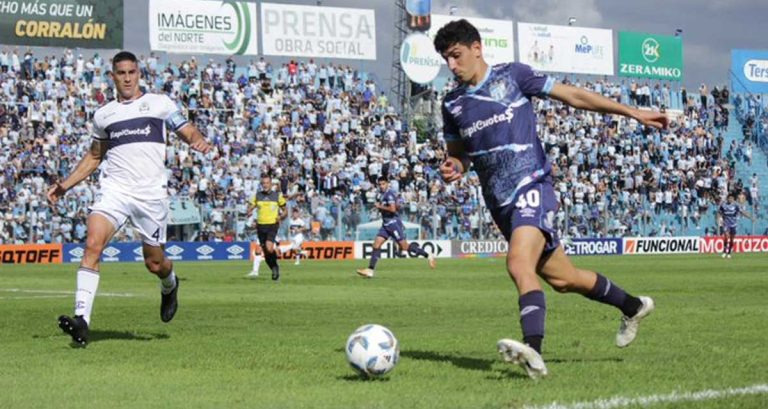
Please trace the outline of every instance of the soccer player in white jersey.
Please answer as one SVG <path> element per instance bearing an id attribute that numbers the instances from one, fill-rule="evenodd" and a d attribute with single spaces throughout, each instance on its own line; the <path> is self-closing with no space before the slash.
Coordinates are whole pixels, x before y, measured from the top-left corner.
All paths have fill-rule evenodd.
<path id="1" fill-rule="evenodd" d="M 306 226 L 306 221 L 301 216 L 299 209 L 293 209 L 292 216 L 289 222 L 290 244 L 279 246 L 280 253 L 284 255 L 293 250 L 295 253 L 295 265 L 299 265 L 301 256 L 307 256 L 307 252 L 302 249 L 303 242 L 305 241 L 304 233 Z"/>
<path id="2" fill-rule="evenodd" d="M 94 115 L 94 136 L 89 150 L 66 178 L 52 185 L 46 194 L 52 206 L 70 189 L 91 175 L 97 168 L 101 168 L 100 189 L 89 211 L 85 252 L 77 273 L 77 287 L 73 317 L 61 315 L 58 322 L 60 328 L 71 337 L 76 345 L 85 346 L 88 341 L 91 312 L 99 281 L 99 264 L 102 251 L 119 228 L 129 219 L 142 236 L 144 261 L 149 272 L 158 276 L 161 284 L 161 318 L 163 322 L 172 321 L 178 307 L 177 296 L 179 284 L 173 269 L 173 263 L 163 254 L 169 210 L 165 169 L 166 149 L 166 128 L 170 128 L 195 151 L 206 154 L 211 148 L 200 132 L 183 114 L 168 96 L 143 93 L 139 88 L 140 72 L 135 54 L 122 50 L 113 57 L 111 74 L 117 91 L 117 99 L 98 109 Z"/>

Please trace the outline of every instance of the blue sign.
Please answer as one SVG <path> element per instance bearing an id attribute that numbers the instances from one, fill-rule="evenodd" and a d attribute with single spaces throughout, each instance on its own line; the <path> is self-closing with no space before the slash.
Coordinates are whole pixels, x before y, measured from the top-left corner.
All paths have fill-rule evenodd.
<path id="1" fill-rule="evenodd" d="M 763 94 L 768 93 L 768 50 L 752 50 L 734 49 L 732 52 L 732 63 L 731 68 L 732 90 L 737 93 L 743 93 L 747 92 L 757 94 Z"/>
<path id="2" fill-rule="evenodd" d="M 619 238 L 600 238 L 596 239 L 573 239 L 568 242 L 564 242 L 566 254 L 571 255 L 621 255 L 623 252 L 623 240 Z"/>
<path id="3" fill-rule="evenodd" d="M 230 260 L 249 260 L 249 256 L 250 242 L 170 242 L 165 244 L 165 252 L 168 258 L 173 261 Z M 102 254 L 102 262 L 126 262 L 143 261 L 142 243 L 137 242 L 129 243 L 108 243 Z M 85 244 L 63 244 L 64 263 L 77 263 L 81 262 L 85 249 Z"/>

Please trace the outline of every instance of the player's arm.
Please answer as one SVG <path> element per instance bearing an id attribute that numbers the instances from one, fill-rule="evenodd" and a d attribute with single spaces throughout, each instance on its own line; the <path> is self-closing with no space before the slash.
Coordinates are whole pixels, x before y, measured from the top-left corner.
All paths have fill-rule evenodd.
<path id="1" fill-rule="evenodd" d="M 63 181 L 57 182 L 50 187 L 47 193 L 47 197 L 50 203 L 54 204 L 70 189 L 92 174 L 98 168 L 106 153 L 107 149 L 107 145 L 106 141 L 94 139 L 88 151 L 75 168 Z"/>
<path id="2" fill-rule="evenodd" d="M 440 166 L 440 172 L 442 177 L 445 182 L 450 183 L 461 179 L 462 175 L 469 169 L 470 164 L 470 160 L 465 151 L 463 143 L 460 138 L 458 127 L 455 123 L 453 118 L 446 107 L 444 102 L 441 108 L 443 120 L 443 135 L 446 142 L 447 151 L 448 155 L 446 159 Z"/>
<path id="3" fill-rule="evenodd" d="M 205 154 L 209 152 L 212 146 L 207 142 L 202 134 L 195 125 L 188 123 L 177 130 L 176 129 L 176 134 L 194 150 Z"/>
<path id="4" fill-rule="evenodd" d="M 610 114 L 616 114 L 636 119 L 644 125 L 653 127 L 666 129 L 668 125 L 668 117 L 663 113 L 651 111 L 641 110 L 616 102 L 599 94 L 576 87 L 564 84 L 555 83 L 549 93 L 549 96 L 573 107 L 579 109 L 587 110 Z"/>
<path id="5" fill-rule="evenodd" d="M 396 213 L 397 211 L 397 207 L 395 203 L 384 204 L 376 203 L 375 206 L 377 209 L 387 211 L 392 213 Z"/>

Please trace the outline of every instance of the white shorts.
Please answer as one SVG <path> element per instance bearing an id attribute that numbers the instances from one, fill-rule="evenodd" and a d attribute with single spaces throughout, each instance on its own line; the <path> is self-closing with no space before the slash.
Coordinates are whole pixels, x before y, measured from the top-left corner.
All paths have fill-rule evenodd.
<path id="1" fill-rule="evenodd" d="M 97 193 L 93 204 L 89 208 L 90 212 L 101 214 L 111 221 L 117 232 L 128 219 L 139 232 L 144 243 L 155 247 L 165 244 L 169 210 L 169 203 L 168 199 L 141 200 L 123 193 L 110 190 Z"/>
<path id="2" fill-rule="evenodd" d="M 298 234 L 291 237 L 290 244 L 286 245 L 280 246 L 280 250 L 284 253 L 293 250 L 300 251 L 304 240 L 303 234 Z"/>

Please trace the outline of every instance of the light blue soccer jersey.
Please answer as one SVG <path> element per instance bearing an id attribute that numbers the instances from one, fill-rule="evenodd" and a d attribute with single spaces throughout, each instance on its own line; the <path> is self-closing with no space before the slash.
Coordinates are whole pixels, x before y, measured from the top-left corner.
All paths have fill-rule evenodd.
<path id="1" fill-rule="evenodd" d="M 529 66 L 518 63 L 509 63 L 489 67 L 484 80 L 475 87 L 463 85 L 446 94 L 442 104 L 442 112 L 444 123 L 444 138 L 448 141 L 461 141 L 480 179 L 486 203 L 490 210 L 502 208 L 513 203 L 518 193 L 524 191 L 526 186 L 545 180 L 551 182 L 550 174 L 551 168 L 536 132 L 536 114 L 530 99 L 534 96 L 547 96 L 554 85 L 554 78 L 534 73 Z"/>

